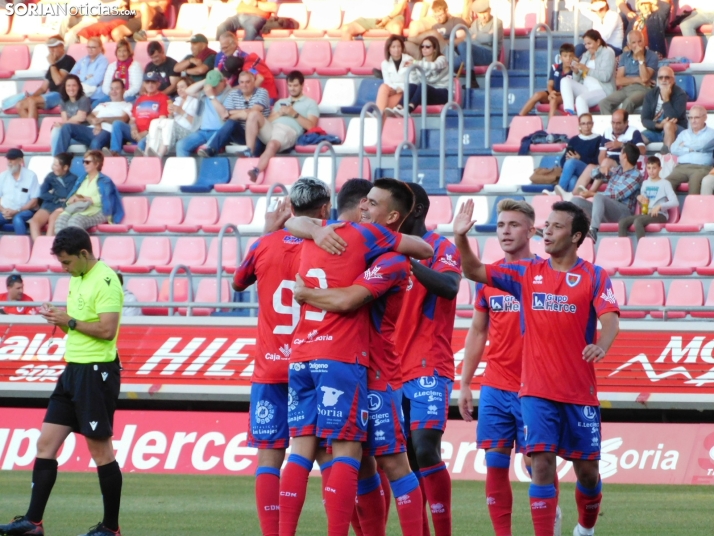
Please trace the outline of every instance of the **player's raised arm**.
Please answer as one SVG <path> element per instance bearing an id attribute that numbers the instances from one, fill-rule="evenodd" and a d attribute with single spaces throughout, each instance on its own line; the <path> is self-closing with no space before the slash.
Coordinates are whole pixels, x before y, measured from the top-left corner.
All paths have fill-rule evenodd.
<path id="1" fill-rule="evenodd" d="M 488 280 L 485 266 L 473 252 L 468 242 L 467 235 L 475 223 L 473 216 L 474 204 L 472 200 L 469 200 L 463 204 L 454 219 L 453 226 L 455 239 L 455 243 L 461 255 L 462 271 L 467 278 L 477 282 L 487 284 Z"/>
<path id="2" fill-rule="evenodd" d="M 472 323 L 466 337 L 461 378 L 461 387 L 458 405 L 462 418 L 467 422 L 473 422 L 473 398 L 470 385 L 476 370 L 482 358 L 488 337 L 488 325 L 489 317 L 487 312 L 476 310 L 473 316 Z"/>
<path id="3" fill-rule="evenodd" d="M 334 223 L 326 226 L 322 225 L 323 221 L 318 219 L 304 216 L 290 218 L 286 221 L 285 226 L 290 233 L 296 237 L 313 240 L 315 244 L 332 254 L 341 254 L 348 245 L 334 230 L 337 228 L 344 226 L 344 222 Z"/>
<path id="4" fill-rule="evenodd" d="M 275 210 L 266 213 L 263 235 L 277 231 L 283 228 L 287 220 L 291 218 L 292 214 L 292 207 L 289 196 L 284 198 L 285 199 L 279 201 Z"/>
<path id="5" fill-rule="evenodd" d="M 434 255 L 434 251 L 431 245 L 430 245 L 424 240 L 422 238 L 402 233 L 399 244 L 396 249 L 397 252 L 416 259 L 428 259 Z"/>
<path id="6" fill-rule="evenodd" d="M 589 362 L 597 362 L 603 359 L 610 348 L 616 337 L 619 332 L 619 315 L 615 312 L 608 312 L 601 315 L 599 319 L 602 326 L 597 342 L 594 344 L 589 344 L 583 351 L 583 359 Z"/>
<path id="7" fill-rule="evenodd" d="M 297 274 L 294 292 L 295 300 L 302 305 L 305 303 L 317 308 L 332 312 L 343 313 L 352 311 L 372 301 L 374 298 L 373 294 L 365 287 L 361 285 L 351 285 L 350 287 L 329 289 L 310 288 L 306 287 L 301 277 Z"/>

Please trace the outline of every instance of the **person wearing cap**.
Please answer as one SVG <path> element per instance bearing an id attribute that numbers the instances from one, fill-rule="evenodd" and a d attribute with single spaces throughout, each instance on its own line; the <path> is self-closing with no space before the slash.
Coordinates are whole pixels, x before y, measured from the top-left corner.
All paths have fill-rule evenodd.
<path id="1" fill-rule="evenodd" d="M 245 34 L 243 39 L 246 41 L 262 40 L 261 31 L 263 27 L 272 14 L 277 13 L 278 7 L 277 2 L 269 2 L 257 0 L 242 0 L 237 7 L 237 15 L 228 18 L 217 27 L 217 37 L 226 32 L 230 32 L 234 33 L 239 30 L 244 30 Z"/>
<path id="2" fill-rule="evenodd" d="M 32 297 L 24 293 L 24 284 L 21 274 L 12 274 L 6 278 L 6 286 L 7 292 L 0 294 L 0 302 L 31 302 L 35 300 Z M 0 314 L 11 315 L 35 315 L 38 311 L 37 307 L 15 306 L 0 306 Z"/>
<path id="3" fill-rule="evenodd" d="M 591 3 L 579 2 L 579 8 L 582 14 L 593 22 L 593 30 L 597 31 L 605 42 L 614 50 L 616 56 L 621 55 L 623 44 L 625 38 L 623 21 L 618 13 L 609 9 L 608 4 L 605 0 L 596 0 Z M 585 47 L 582 43 L 576 46 L 576 56 L 580 58 L 585 51 Z"/>
<path id="4" fill-rule="evenodd" d="M 202 145 L 208 143 L 211 138 L 223 127 L 228 114 L 224 104 L 231 90 L 221 72 L 216 68 L 207 73 L 205 80 L 196 82 L 187 89 L 187 95 L 200 99 L 202 111 L 198 119 L 198 129 L 176 143 L 176 156 L 188 156 Z"/>
<path id="5" fill-rule="evenodd" d="M 139 149 L 144 150 L 146 146 L 148 132 L 151 121 L 158 118 L 168 117 L 168 106 L 169 98 L 164 94 L 158 91 L 160 76 L 153 72 L 144 75 L 143 92 L 135 101 L 130 119 L 128 124 L 122 121 L 113 121 L 110 142 L 110 149 L 103 148 L 104 155 L 115 156 L 119 155 L 126 141 L 132 141 L 138 144 Z"/>
<path id="6" fill-rule="evenodd" d="M 501 50 L 503 46 L 503 37 L 504 35 L 503 24 L 498 18 L 492 15 L 489 0 L 475 0 L 471 6 L 471 10 L 473 21 L 470 28 L 470 32 L 472 41 L 472 53 L 473 65 L 478 66 L 486 66 L 491 64 L 493 60 L 493 34 L 497 31 L 497 43 L 496 58 L 498 59 Z M 467 50 L 468 42 L 465 40 L 458 44 L 457 49 L 461 62 L 465 63 L 467 59 Z"/>
<path id="7" fill-rule="evenodd" d="M 47 42 L 49 53 L 47 59 L 49 66 L 42 84 L 38 89 L 24 98 L 16 104 L 18 115 L 22 118 L 29 118 L 38 119 L 38 109 L 49 110 L 58 106 L 61 100 L 59 88 L 76 63 L 73 57 L 66 54 L 63 39 L 59 36 L 51 36 Z"/>
<path id="8" fill-rule="evenodd" d="M 188 55 L 174 66 L 174 72 L 183 76 L 188 75 L 196 82 L 203 80 L 208 72 L 214 67 L 217 52 L 208 47 L 208 41 L 205 35 L 201 34 L 195 34 L 190 39 L 191 54 Z"/>
<path id="9" fill-rule="evenodd" d="M 27 235 L 27 223 L 32 217 L 39 204 L 40 187 L 36 174 L 32 171 L 24 167 L 24 154 L 20 149 L 14 148 L 7 152 L 6 156 L 8 168 L 0 174 L 0 228 L 6 224 L 12 224 L 17 235 Z"/>
<path id="10" fill-rule="evenodd" d="M 99 98 L 102 94 L 101 89 L 109 63 L 107 58 L 104 54 L 104 50 L 101 38 L 95 37 L 88 40 L 86 47 L 87 51 L 87 55 L 77 61 L 72 69 L 70 74 L 78 76 L 83 88 L 85 95 L 92 98 L 99 89 Z"/>
<path id="11" fill-rule="evenodd" d="M 111 88 L 111 82 L 115 79 L 121 79 L 125 84 L 124 99 L 128 102 L 132 102 L 137 98 L 142 86 L 143 70 L 140 63 L 134 60 L 134 56 L 131 46 L 127 40 L 123 39 L 116 44 L 116 56 L 117 60 L 109 65 L 106 71 L 102 87 L 102 91 L 104 95 L 108 96 Z M 106 97 L 98 102 L 106 102 L 110 97 Z"/>
<path id="12" fill-rule="evenodd" d="M 215 68 L 220 70 L 227 79 L 228 83 L 231 87 L 235 87 L 238 83 L 238 73 L 242 71 L 246 71 L 250 72 L 255 76 L 256 86 L 266 89 L 271 100 L 271 104 L 277 100 L 278 96 L 277 88 L 274 75 L 270 69 L 257 53 L 247 53 L 239 48 L 235 35 L 229 32 L 225 32 L 219 36 L 220 50 L 216 56 L 215 63 Z M 232 70 L 227 60 L 232 57 L 243 59 L 239 70 L 236 65 Z"/>
<path id="13" fill-rule="evenodd" d="M 710 0 L 687 0 L 683 5 L 688 5 L 692 11 L 679 25 L 683 36 L 695 36 L 697 31 L 702 25 L 714 23 L 714 3 Z"/>

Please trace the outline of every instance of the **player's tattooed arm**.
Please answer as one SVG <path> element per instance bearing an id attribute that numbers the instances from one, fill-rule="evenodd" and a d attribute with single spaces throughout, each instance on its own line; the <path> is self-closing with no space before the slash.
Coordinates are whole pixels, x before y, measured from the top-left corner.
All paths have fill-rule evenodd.
<path id="1" fill-rule="evenodd" d="M 325 289 L 307 288 L 304 283 L 301 277 L 297 274 L 294 292 L 294 296 L 297 302 L 301 305 L 305 303 L 317 308 L 332 312 L 345 313 L 352 311 L 372 301 L 374 298 L 371 292 L 365 287 L 361 285 L 354 285 L 345 288 Z"/>
<path id="2" fill-rule="evenodd" d="M 347 244 L 334 230 L 343 226 L 344 222 L 335 223 L 325 226 L 322 225 L 322 220 L 301 216 L 291 218 L 286 221 L 285 226 L 290 233 L 298 238 L 311 239 L 321 248 L 330 253 L 338 255 L 345 251 Z"/>
<path id="3" fill-rule="evenodd" d="M 468 242 L 467 234 L 476 222 L 473 218 L 474 202 L 469 200 L 461 206 L 461 207 L 454 219 L 453 226 L 455 239 L 455 243 L 461 255 L 462 271 L 467 278 L 477 282 L 487 284 L 488 282 L 486 267 L 474 253 L 471 248 Z"/>
<path id="4" fill-rule="evenodd" d="M 483 355 L 488 336 L 488 313 L 483 311 L 475 310 L 471 326 L 466 337 L 464 355 L 461 378 L 461 387 L 458 405 L 462 418 L 467 422 L 473 422 L 473 398 L 470 386 L 472 380 Z"/>
<path id="5" fill-rule="evenodd" d="M 443 298 L 450 300 L 455 299 L 458 293 L 461 278 L 460 274 L 453 272 L 438 272 L 427 267 L 416 261 L 412 260 L 411 265 L 413 274 L 422 285 L 431 293 Z"/>
<path id="6" fill-rule="evenodd" d="M 600 316 L 599 320 L 602 326 L 597 343 L 586 346 L 583 351 L 583 359 L 589 362 L 598 362 L 603 359 L 610 348 L 616 337 L 619 332 L 619 315 L 614 312 L 609 312 Z"/>

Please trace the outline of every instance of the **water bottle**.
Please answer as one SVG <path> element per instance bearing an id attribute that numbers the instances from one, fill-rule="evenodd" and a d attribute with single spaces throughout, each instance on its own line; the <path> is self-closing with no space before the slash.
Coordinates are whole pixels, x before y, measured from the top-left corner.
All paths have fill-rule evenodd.
<path id="1" fill-rule="evenodd" d="M 649 211 L 649 199 L 648 199 L 642 204 L 641 209 L 641 214 L 643 215 L 647 215 Z"/>

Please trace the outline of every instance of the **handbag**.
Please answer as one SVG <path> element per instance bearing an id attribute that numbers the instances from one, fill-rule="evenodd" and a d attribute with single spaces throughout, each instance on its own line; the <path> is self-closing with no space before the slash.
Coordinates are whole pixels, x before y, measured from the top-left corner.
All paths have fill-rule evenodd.
<path id="1" fill-rule="evenodd" d="M 91 207 L 93 203 L 90 199 L 89 201 L 77 201 L 71 204 L 66 205 L 64 212 L 72 214 L 80 213 Z"/>
<path id="2" fill-rule="evenodd" d="M 559 165 L 552 168 L 541 168 L 543 167 L 536 168 L 530 178 L 531 183 L 536 184 L 556 184 L 559 180 L 562 173 L 562 169 Z"/>

